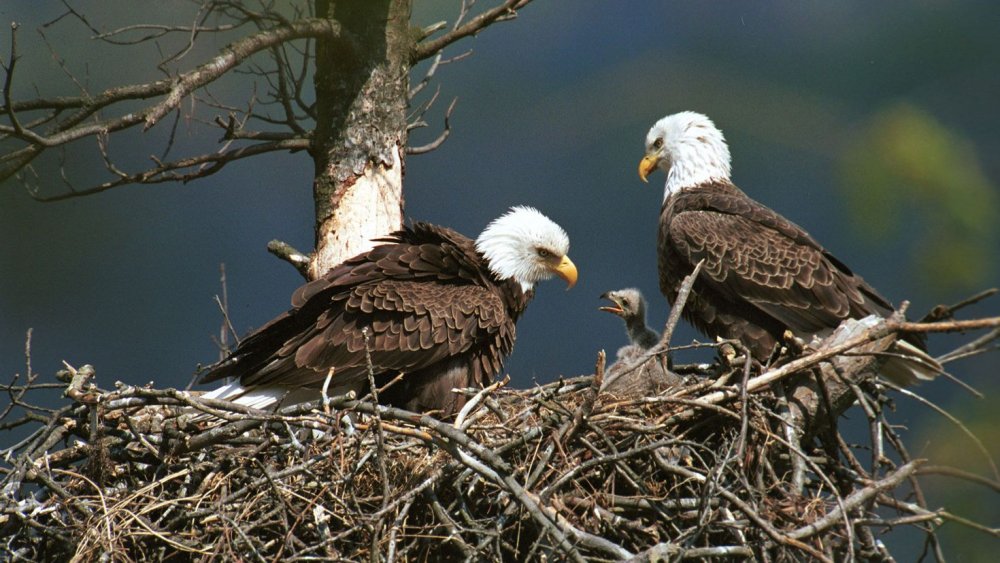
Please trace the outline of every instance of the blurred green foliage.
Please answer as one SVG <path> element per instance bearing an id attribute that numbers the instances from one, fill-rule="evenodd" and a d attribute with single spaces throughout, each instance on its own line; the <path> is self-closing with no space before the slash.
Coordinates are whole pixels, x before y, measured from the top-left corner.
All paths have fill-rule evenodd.
<path id="1" fill-rule="evenodd" d="M 936 292 L 976 289 L 989 282 L 997 258 L 993 254 L 1000 232 L 1000 204 L 996 188 L 986 176 L 972 142 L 955 132 L 915 105 L 899 102 L 878 112 L 869 119 L 857 139 L 849 145 L 842 158 L 843 182 L 856 227 L 867 238 L 884 241 L 902 236 L 907 239 L 916 274 Z M 911 232 L 910 225 L 923 224 L 922 232 Z"/>
<path id="2" fill-rule="evenodd" d="M 957 426 L 946 422 L 920 426 L 923 430 L 914 442 L 917 448 L 915 456 L 928 459 L 930 465 L 943 464 L 979 475 L 996 482 L 1000 481 L 994 459 L 1000 454 L 1000 428 L 995 423 L 995 399 L 1000 393 L 1000 384 L 981 389 L 986 399 L 965 396 L 951 401 L 944 406 L 950 413 L 960 419 L 967 429 L 977 437 L 993 459 L 987 459 L 977 444 Z M 987 486 L 947 476 L 932 475 L 920 478 L 931 510 L 943 508 L 956 516 L 995 527 L 996 495 Z M 995 561 L 995 554 L 987 549 L 991 541 L 983 532 L 950 520 L 944 524 L 940 534 L 946 551 L 952 561 Z"/>

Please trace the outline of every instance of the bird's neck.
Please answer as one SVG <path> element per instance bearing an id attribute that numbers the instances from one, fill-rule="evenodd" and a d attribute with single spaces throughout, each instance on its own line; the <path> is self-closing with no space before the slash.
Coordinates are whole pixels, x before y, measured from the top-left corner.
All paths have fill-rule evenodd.
<path id="1" fill-rule="evenodd" d="M 650 348 L 658 343 L 659 339 L 658 335 L 645 324 L 645 318 L 633 317 L 626 320 L 626 327 L 631 342 L 638 345 L 644 349 Z"/>
<path id="2" fill-rule="evenodd" d="M 664 200 L 671 195 L 699 185 L 711 182 L 724 181 L 729 182 L 731 173 L 731 161 L 728 149 L 724 143 L 703 145 L 681 145 L 677 148 L 673 158 L 670 162 L 664 194 Z"/>
<path id="3" fill-rule="evenodd" d="M 664 201 L 669 197 L 685 190 L 709 183 L 730 182 L 729 176 L 716 174 L 703 174 L 701 175 L 691 176 L 675 179 L 669 175 L 664 190 Z"/>

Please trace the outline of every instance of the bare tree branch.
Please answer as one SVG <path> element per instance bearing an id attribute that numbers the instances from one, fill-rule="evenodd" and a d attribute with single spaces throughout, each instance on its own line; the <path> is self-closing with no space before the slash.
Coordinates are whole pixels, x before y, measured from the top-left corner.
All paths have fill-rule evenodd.
<path id="1" fill-rule="evenodd" d="M 354 40 L 335 21 L 314 18 L 292 22 L 285 26 L 259 32 L 231 43 L 216 57 L 193 70 L 183 73 L 172 79 L 165 79 L 149 83 L 111 88 L 97 95 L 72 98 L 42 99 L 19 103 L 6 99 L 0 111 L 6 115 L 11 125 L 0 125 L 0 134 L 26 141 L 30 146 L 0 156 L 0 181 L 9 177 L 21 169 L 48 148 L 63 145 L 82 138 L 116 132 L 142 124 L 145 132 L 169 112 L 178 108 L 182 100 L 196 90 L 216 80 L 256 53 L 295 39 L 320 37 L 337 42 L 350 53 Z M 17 116 L 22 111 L 55 110 L 78 109 L 74 113 L 60 121 L 45 134 L 22 128 Z M 97 112 L 121 102 L 147 99 L 165 95 L 163 100 L 117 117 L 91 120 Z M 41 198 L 44 202 L 94 193 L 127 183 L 142 181 L 160 175 L 154 172 L 148 175 L 130 175 L 130 181 L 113 182 L 62 197 Z M 9 92 L 14 77 L 14 64 L 9 64 L 6 70 L 5 92 Z M 306 148 L 300 143 L 293 143 L 293 147 L 270 147 L 266 150 L 257 149 L 255 153 L 288 148 Z M 192 164 L 180 164 L 166 168 L 174 169 Z M 185 180 L 185 177 L 172 177 L 171 180 Z"/>
<path id="2" fill-rule="evenodd" d="M 302 150 L 310 148 L 310 141 L 306 139 L 291 139 L 289 140 L 255 144 L 247 147 L 242 147 L 223 152 L 202 155 L 165 163 L 151 156 L 156 165 L 148 170 L 134 174 L 120 173 L 118 179 L 102 183 L 85 189 L 72 191 L 52 196 L 41 196 L 33 193 L 34 199 L 45 202 L 58 201 L 95 194 L 114 188 L 137 183 L 150 184 L 181 181 L 185 182 L 198 178 L 206 177 L 219 171 L 229 163 L 269 152 Z M 188 168 L 197 168 L 192 172 L 186 173 L 178 172 Z"/>
<path id="3" fill-rule="evenodd" d="M 308 280 L 308 270 L 310 258 L 307 254 L 301 252 L 285 242 L 274 239 L 268 243 L 267 248 L 270 253 L 283 260 L 291 264 L 304 278 Z"/>
<path id="4" fill-rule="evenodd" d="M 448 46 L 464 38 L 475 34 L 497 21 L 504 21 L 516 17 L 516 10 L 521 9 L 531 2 L 531 0 L 505 0 L 502 4 L 484 12 L 471 20 L 436 39 L 417 44 L 414 48 L 411 57 L 413 63 L 432 57 Z"/>
<path id="5" fill-rule="evenodd" d="M 411 155 L 424 154 L 432 151 L 440 147 L 448 137 L 451 131 L 449 120 L 457 102 L 457 97 L 449 104 L 444 117 L 444 128 L 440 135 L 433 141 L 424 145 L 415 147 L 408 146 L 406 150 L 406 154 Z"/>

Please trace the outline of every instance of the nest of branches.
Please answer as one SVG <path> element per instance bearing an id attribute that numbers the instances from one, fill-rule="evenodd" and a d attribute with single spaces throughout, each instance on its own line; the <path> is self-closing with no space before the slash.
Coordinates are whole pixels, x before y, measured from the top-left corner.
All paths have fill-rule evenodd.
<path id="1" fill-rule="evenodd" d="M 464 410 L 450 421 L 379 405 L 371 398 L 333 397 L 267 414 L 177 390 L 121 385 L 103 390 L 89 365 L 62 373 L 69 382 L 44 384 L 31 375 L 25 383 L 6 386 L 13 402 L 2 414 L 4 428 L 28 429 L 22 440 L 4 450 L 0 553 L 13 560 L 388 560 L 659 560 L 741 558 L 769 561 L 892 560 L 879 535 L 893 527 L 912 526 L 923 532 L 929 549 L 943 559 L 934 530 L 952 514 L 926 506 L 918 479 L 923 462 L 911 458 L 892 423 L 885 384 L 876 378 L 880 354 L 900 330 L 955 328 L 955 322 L 915 325 L 889 320 L 843 327 L 820 346 L 791 352 L 767 367 L 746 362 L 740 354 L 722 354 L 715 365 L 678 366 L 684 383 L 653 396 L 619 396 L 600 392 L 605 357 L 599 353 L 595 374 L 513 391 L 501 383 L 471 391 Z M 837 429 L 838 415 L 851 404 L 869 420 L 868 443 L 849 443 Z M 55 385 L 64 389 L 63 406 L 51 410 L 32 404 L 31 396 Z M 998 337 L 999 318 L 967 322 L 994 330 L 961 350 L 966 353 Z M 981 480 L 996 489 L 996 477 Z"/>

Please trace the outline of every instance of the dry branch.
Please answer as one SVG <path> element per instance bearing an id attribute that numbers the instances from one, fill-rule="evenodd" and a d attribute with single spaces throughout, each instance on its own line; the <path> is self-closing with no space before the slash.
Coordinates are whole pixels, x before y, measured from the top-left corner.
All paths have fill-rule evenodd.
<path id="1" fill-rule="evenodd" d="M 245 61 L 255 53 L 268 50 L 291 40 L 312 37 L 322 37 L 343 43 L 349 53 L 353 40 L 343 32 L 337 22 L 323 19 L 305 19 L 247 36 L 228 45 L 217 56 L 194 69 L 171 78 L 140 84 L 117 86 L 93 95 L 13 102 L 9 94 L 15 75 L 16 49 L 11 54 L 10 63 L 5 65 L 6 75 L 4 84 L 5 100 L 0 110 L 8 119 L 9 125 L 0 124 L 0 135 L 22 140 L 27 146 L 0 156 L 0 180 L 6 179 L 26 166 L 46 149 L 63 145 L 87 137 L 103 136 L 140 125 L 147 130 L 170 112 L 177 109 L 184 98 L 196 90 L 214 81 Z M 47 123 L 66 110 L 73 110 L 70 115 L 52 124 L 43 132 L 37 132 L 21 124 L 19 114 L 26 112 L 47 112 L 42 122 Z M 118 116 L 104 118 L 99 115 L 122 103 L 138 100 L 147 100 L 159 97 L 163 99 Z M 156 169 L 169 170 L 195 166 L 201 163 L 196 160 L 192 162 L 162 163 L 150 173 L 130 176 L 130 184 L 161 175 Z M 92 189 L 72 192 L 62 197 L 75 197 L 105 190 L 124 182 L 115 182 Z M 273 150 L 286 150 L 308 146 L 291 144 L 286 140 L 273 142 Z M 260 153 L 259 149 L 250 154 Z"/>
<path id="2" fill-rule="evenodd" d="M 0 181 L 15 176 L 36 201 L 55 201 L 91 195 L 126 185 L 189 181 L 210 176 L 228 164 L 268 152 L 308 150 L 315 161 L 344 133 L 326 123 L 330 111 L 327 106 L 356 98 L 348 83 L 348 90 L 331 97 L 327 91 L 313 91 L 322 77 L 351 82 L 365 77 L 345 78 L 344 72 L 367 67 L 366 59 L 381 54 L 379 30 L 355 28 L 335 18 L 340 12 L 315 17 L 301 6 L 280 7 L 267 3 L 255 9 L 225 0 L 206 0 L 193 9 L 189 25 L 165 25 L 155 22 L 134 24 L 101 31 L 83 12 L 64 2 L 64 13 L 38 30 L 46 47 L 78 94 L 16 99 L 14 85 L 21 86 L 33 73 L 19 64 L 19 28 L 13 24 L 9 54 L 3 62 L 3 96 L 0 102 L 0 141 L 9 141 L 0 158 Z M 391 49 L 404 67 L 392 70 L 390 80 L 402 83 L 397 101 L 383 98 L 385 84 L 376 89 L 369 102 L 384 106 L 390 102 L 402 107 L 428 85 L 439 66 L 461 59 L 471 52 L 444 59 L 442 50 L 499 22 L 511 20 L 532 0 L 502 0 L 476 13 L 475 0 L 464 0 L 452 24 L 440 23 L 405 37 Z M 149 64 L 165 77 L 141 83 L 121 84 L 91 92 L 90 77 L 77 75 L 72 69 L 79 56 L 65 58 L 44 31 L 62 21 L 77 21 L 89 31 L 92 40 L 117 47 L 128 57 L 127 47 L 155 44 L 160 60 Z M 166 156 L 179 147 L 178 128 L 183 122 L 216 126 L 221 133 L 219 147 L 176 158 Z M 92 139 L 107 177 L 88 185 L 76 185 L 81 175 L 66 167 L 65 150 Z M 169 117 L 170 130 L 143 142 L 164 147 L 150 152 L 150 162 L 139 164 L 111 152 L 112 141 L 144 132 Z M 36 186 L 37 170 L 49 168 L 49 163 L 35 160 L 55 148 L 60 155 L 52 157 L 66 188 L 56 193 L 41 193 Z M 235 106 L 216 99 L 213 90 L 229 96 L 219 79 L 234 74 L 245 74 L 247 97 Z M 206 36 L 230 43 L 207 60 L 193 66 L 186 61 Z M 421 146 L 407 147 L 407 154 L 422 154 L 437 148 L 450 136 L 453 101 L 444 114 L 444 127 L 436 139 Z M 417 86 L 409 90 L 407 70 L 429 56 L 435 60 Z M 384 162 L 387 147 L 406 143 L 405 129 L 365 158 Z M 421 118 L 434 102 L 424 102 L 409 128 L 426 125 Z M 387 123 L 363 123 L 367 128 L 386 129 Z M 203 109 L 219 113 L 205 116 Z"/>
<path id="3" fill-rule="evenodd" d="M 997 490 L 996 480 L 911 460 L 888 416 L 870 364 L 863 362 L 897 330 L 916 327 L 892 321 L 846 327 L 818 349 L 778 360 L 785 365 L 764 370 L 747 362 L 712 368 L 724 372 L 715 384 L 694 378 L 661 396 L 624 400 L 599 391 L 604 357 L 599 357 L 596 374 L 518 391 L 499 383 L 474 393 L 458 421 L 448 422 L 344 395 L 266 413 L 169 389 L 123 386 L 104 391 L 91 368 L 68 369 L 67 406 L 40 416 L 31 401 L 41 382 L 15 380 L 7 389 L 18 405 L 5 411 L 5 425 L 27 410 L 31 435 L 4 450 L 0 530 L 9 539 L 0 546 L 7 557 L 33 559 L 93 559 L 112 554 L 119 560 L 189 558 L 400 560 L 591 560 L 730 559 L 835 561 L 891 556 L 876 538 L 884 526 L 915 526 L 944 558 L 933 534 L 943 521 L 957 522 L 995 535 L 995 529 L 925 505 L 917 476 L 927 473 L 948 475 Z M 833 410 L 840 392 L 856 396 L 873 430 L 872 443 L 849 446 L 836 429 L 836 412 L 808 412 L 810 408 Z M 802 409 L 793 419 L 804 427 L 787 436 L 775 384 Z M 816 407 L 795 400 L 804 388 L 821 395 Z M 883 449 L 896 449 L 880 455 L 868 469 L 857 455 Z M 220 417 L 211 422 L 191 420 L 196 410 Z M 995 326 L 998 321 L 965 322 L 963 326 Z M 815 378 L 815 367 L 837 371 Z M 801 472 L 801 487 L 792 486 L 794 473 Z"/>
<path id="4" fill-rule="evenodd" d="M 435 39 L 426 41 L 415 46 L 410 59 L 415 63 L 434 56 L 450 45 L 466 37 L 474 35 L 495 22 L 516 17 L 516 10 L 520 9 L 529 4 L 532 0 L 505 0 L 503 3 L 480 14 L 467 22 L 462 23 L 466 10 L 466 1 L 463 1 L 463 9 L 451 30 L 442 36 Z"/>

